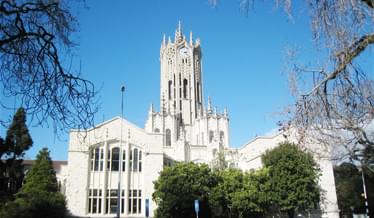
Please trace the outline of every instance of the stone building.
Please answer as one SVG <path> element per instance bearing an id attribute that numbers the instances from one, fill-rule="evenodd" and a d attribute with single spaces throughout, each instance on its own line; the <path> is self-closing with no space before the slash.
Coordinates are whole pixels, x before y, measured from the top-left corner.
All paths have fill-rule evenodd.
<path id="1" fill-rule="evenodd" d="M 68 167 L 66 177 L 66 192 L 68 207 L 72 214 L 81 217 L 114 217 L 118 208 L 122 217 L 146 217 L 146 210 L 152 218 L 157 205 L 152 200 L 152 194 L 154 190 L 153 181 L 157 180 L 159 173 L 165 165 L 171 165 L 175 161 L 192 161 L 198 163 L 212 164 L 219 151 L 224 151 L 231 166 L 246 170 L 261 167 L 260 155 L 267 149 L 275 147 L 280 142 L 285 140 L 285 134 L 278 134 L 272 137 L 258 137 L 239 148 L 229 148 L 229 116 L 226 109 L 222 112 L 218 112 L 209 98 L 206 106 L 204 102 L 202 68 L 202 51 L 199 39 L 194 40 L 191 32 L 188 40 L 183 33 L 179 23 L 173 40 L 163 37 L 160 50 L 160 110 L 158 111 L 151 105 L 149 110 L 145 128 L 138 127 L 127 120 L 120 117 L 116 117 L 87 130 L 71 130 L 70 135 L 68 155 Z M 338 212 L 333 174 L 331 162 L 327 159 L 320 162 L 322 167 L 321 185 L 327 192 L 327 198 L 321 204 L 324 217 L 338 217 Z"/>

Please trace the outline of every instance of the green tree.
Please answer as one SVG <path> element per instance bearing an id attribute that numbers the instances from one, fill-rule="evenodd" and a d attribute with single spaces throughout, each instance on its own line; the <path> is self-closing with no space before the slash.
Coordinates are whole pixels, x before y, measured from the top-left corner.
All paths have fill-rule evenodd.
<path id="1" fill-rule="evenodd" d="M 212 193 L 210 197 L 209 202 L 211 206 L 214 217 L 238 217 L 238 211 L 233 206 L 232 200 L 234 193 L 242 191 L 243 187 L 244 173 L 238 169 L 230 168 L 225 170 L 215 171 L 215 173 L 219 179 L 218 185 L 212 189 Z"/>
<path id="2" fill-rule="evenodd" d="M 334 167 L 334 172 L 338 203 L 339 208 L 342 214 L 352 214 L 352 212 L 358 213 L 362 213 L 365 211 L 364 206 L 364 199 L 361 195 L 363 192 L 362 180 L 361 175 L 357 168 L 354 164 L 346 162 Z"/>
<path id="3" fill-rule="evenodd" d="M 269 195 L 270 190 L 269 175 L 269 170 L 266 168 L 262 168 L 262 169 L 255 171 L 246 172 L 244 176 L 242 189 L 236 192 L 230 194 L 232 201 L 232 207 L 237 213 L 236 217 L 242 218 L 249 217 L 261 217 L 268 208 L 270 202 Z"/>
<path id="4" fill-rule="evenodd" d="M 295 144 L 286 142 L 271 150 L 266 151 L 262 157 L 262 161 L 265 167 L 269 168 L 269 181 L 271 190 L 269 198 L 272 202 L 280 211 L 288 213 L 289 217 L 293 217 L 294 213 L 297 211 L 311 209 L 315 208 L 319 202 L 320 198 L 320 189 L 318 185 L 319 170 L 311 154 L 300 150 Z"/>
<path id="5" fill-rule="evenodd" d="M 5 142 L 0 143 L 1 148 L 0 151 L 0 158 L 1 160 L 0 165 L 0 169 L 1 185 L 0 189 L 2 193 L 2 198 L 5 195 L 11 195 L 15 194 L 22 185 L 23 175 L 23 171 L 22 162 L 25 152 L 32 146 L 33 142 L 28 130 L 26 123 L 26 114 L 24 108 L 19 108 L 15 114 L 12 122 L 10 126 L 7 131 Z"/>
<path id="6" fill-rule="evenodd" d="M 362 175 L 357 166 L 351 163 L 345 162 L 339 165 L 334 167 L 335 184 L 336 186 L 338 203 L 341 214 L 348 215 L 352 214 L 352 212 L 357 213 L 365 213 L 365 206 L 363 194 L 363 186 Z M 365 168 L 364 169 L 366 190 L 368 199 L 369 205 L 370 216 L 374 215 L 374 175 L 369 169 Z"/>
<path id="7" fill-rule="evenodd" d="M 43 148 L 39 153 L 35 162 L 30 171 L 26 176 L 25 183 L 20 191 L 16 194 L 16 198 L 13 202 L 8 202 L 0 213 L 0 217 L 19 218 L 48 218 L 52 217 L 57 218 L 61 218 L 66 216 L 66 205 L 65 198 L 58 190 L 56 175 L 52 165 L 52 161 L 49 155 L 49 152 L 47 148 Z"/>
<path id="8" fill-rule="evenodd" d="M 157 181 L 154 182 L 155 187 L 155 191 L 153 194 L 153 198 L 157 203 L 158 207 L 155 214 L 155 218 L 191 218 L 195 217 L 194 200 L 198 199 L 200 203 L 200 209 L 199 216 L 204 217 L 211 217 L 211 209 L 209 203 L 210 194 L 213 187 L 217 186 L 219 178 L 211 171 L 208 165 L 204 164 L 184 163 L 178 163 L 171 167 L 165 167 L 161 173 Z"/>

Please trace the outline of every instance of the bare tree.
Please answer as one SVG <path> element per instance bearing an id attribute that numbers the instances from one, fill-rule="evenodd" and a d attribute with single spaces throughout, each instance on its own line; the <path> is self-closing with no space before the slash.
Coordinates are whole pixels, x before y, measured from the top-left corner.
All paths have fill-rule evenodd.
<path id="1" fill-rule="evenodd" d="M 71 128 L 87 127 L 93 124 L 93 116 L 97 109 L 97 105 L 95 101 L 95 91 L 93 83 L 82 78 L 80 72 L 73 72 L 70 66 L 66 68 L 73 55 L 71 51 L 76 45 L 71 39 L 71 34 L 76 31 L 78 23 L 67 3 L 62 0 L 0 0 L 0 80 L 3 92 L 3 96 L 17 99 L 21 103 L 15 107 L 23 106 L 34 124 L 39 125 L 48 124 L 51 120 L 55 131 L 64 130 Z M 13 105 L 3 99 L 0 99 L 1 106 L 6 109 L 13 109 Z M 6 120 L 1 120 L 4 125 Z"/>
<path id="2" fill-rule="evenodd" d="M 360 66 L 359 56 L 369 56 L 369 47 L 374 45 L 374 0 L 305 0 L 311 17 L 311 27 L 317 48 L 329 54 L 327 58 L 323 60 L 321 65 L 312 67 L 295 64 L 289 65 L 291 86 L 296 102 L 290 113 L 290 119 L 282 123 L 283 129 L 292 126 L 297 128 L 301 142 L 307 138 L 312 138 L 320 143 L 330 147 L 334 146 L 336 158 L 347 158 L 361 161 L 364 149 L 374 147 L 374 131 L 367 126 L 374 123 L 374 92 L 373 69 L 367 69 Z M 284 8 L 287 14 L 292 16 L 292 0 L 274 0 L 276 5 Z M 240 7 L 246 14 L 253 7 L 254 0 L 240 0 Z M 214 7 L 218 0 L 209 0 Z M 369 57 L 369 61 L 374 61 L 373 57 Z"/>

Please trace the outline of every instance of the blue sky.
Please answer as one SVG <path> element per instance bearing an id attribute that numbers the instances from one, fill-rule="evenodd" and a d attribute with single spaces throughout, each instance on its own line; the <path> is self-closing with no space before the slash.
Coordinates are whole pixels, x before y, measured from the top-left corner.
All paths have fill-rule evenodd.
<path id="1" fill-rule="evenodd" d="M 81 63 L 83 76 L 92 81 L 100 91 L 99 95 L 101 106 L 95 120 L 99 122 L 109 119 L 120 114 L 120 88 L 122 83 L 126 86 L 124 110 L 126 118 L 140 127 L 144 126 L 150 102 L 159 108 L 159 51 L 163 33 L 172 37 L 180 19 L 185 36 L 192 30 L 195 38 L 200 37 L 202 45 L 203 61 L 204 96 L 211 96 L 214 104 L 221 112 L 225 106 L 229 109 L 231 146 L 239 147 L 257 135 L 266 134 L 276 128 L 276 123 L 281 117 L 277 113 L 293 102 L 288 86 L 287 76 L 283 71 L 285 64 L 285 51 L 287 47 L 299 46 L 305 60 L 312 60 L 313 41 L 307 12 L 298 10 L 306 7 L 302 5 L 295 5 L 295 12 L 293 20 L 289 20 L 282 9 L 276 9 L 272 1 L 258 1 L 248 16 L 240 13 L 238 1 L 222 0 L 216 8 L 210 7 L 207 0 L 183 0 L 129 1 L 87 1 L 88 9 L 77 7 L 77 18 L 80 23 L 79 30 L 73 36 L 79 45 L 74 51 L 76 64 Z M 29 126 L 35 144 L 27 153 L 26 158 L 34 158 L 39 150 L 45 146 L 50 148 L 53 160 L 67 160 L 68 135 L 63 133 L 62 140 L 58 140 L 51 129 L 35 127 Z M 6 130 L 2 128 L 0 134 L 4 137 Z M 10 113 L 2 109 L 1 114 Z"/>

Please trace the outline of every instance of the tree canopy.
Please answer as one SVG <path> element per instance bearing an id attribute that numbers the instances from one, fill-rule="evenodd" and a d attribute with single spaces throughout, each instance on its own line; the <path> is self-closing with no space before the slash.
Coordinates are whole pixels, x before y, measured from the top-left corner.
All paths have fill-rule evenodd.
<path id="1" fill-rule="evenodd" d="M 298 148 L 297 145 L 286 142 L 281 144 L 272 150 L 267 151 L 262 157 L 262 161 L 265 167 L 269 169 L 270 197 L 269 195 L 270 200 L 280 211 L 287 212 L 290 218 L 292 217 L 296 211 L 301 211 L 316 208 L 320 200 L 320 189 L 318 184 L 319 172 L 318 167 L 311 154 L 303 151 Z"/>
<path id="2" fill-rule="evenodd" d="M 25 179 L 25 183 L 17 194 L 15 200 L 7 203 L 1 211 L 0 209 L 0 214 L 2 217 L 17 218 L 48 218 L 53 217 L 58 218 L 62 218 L 66 216 L 66 206 L 65 197 L 60 193 L 58 189 L 56 175 L 52 165 L 52 161 L 49 155 L 49 152 L 47 148 L 43 148 L 39 153 L 36 160 L 31 169 L 27 174 Z"/>
<path id="3" fill-rule="evenodd" d="M 73 55 L 72 50 L 76 45 L 71 38 L 71 34 L 77 30 L 78 24 L 67 1 L 56 1 L 44 0 L 28 1 L 18 0 L 14 1 L 0 0 L 0 83 L 3 96 L 20 99 L 19 103 L 31 117 L 31 121 L 38 125 L 42 125 L 52 121 L 56 131 L 68 128 L 87 127 L 92 125 L 93 115 L 97 109 L 95 99 L 95 91 L 93 83 L 81 77 L 81 72 L 73 72 L 71 64 Z M 0 103 L 4 109 L 13 109 L 13 104 L 9 105 L 7 101 L 1 98 Z M 1 120 L 4 125 L 7 120 Z"/>
<path id="4" fill-rule="evenodd" d="M 200 200 L 200 211 L 199 215 L 202 217 L 211 217 L 211 213 L 209 204 L 210 190 L 218 184 L 218 180 L 207 164 L 198 165 L 193 163 L 178 163 L 174 166 L 170 167 L 165 167 L 161 173 L 158 180 L 155 183 L 155 191 L 153 194 L 153 198 L 157 203 L 158 207 L 155 214 L 155 217 L 160 217 L 164 218 L 173 217 L 189 218 L 195 217 L 194 200 Z"/>
<path id="5" fill-rule="evenodd" d="M 5 141 L 0 138 L 0 199 L 6 199 L 13 196 L 18 190 L 21 187 L 23 179 L 23 168 L 22 163 L 25 152 L 32 146 L 33 142 L 28 130 L 26 123 L 26 114 L 24 108 L 19 108 L 15 114 L 12 122 L 8 129 Z"/>

